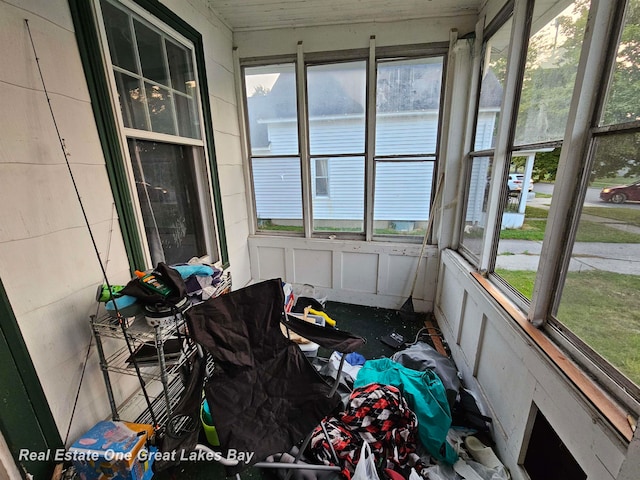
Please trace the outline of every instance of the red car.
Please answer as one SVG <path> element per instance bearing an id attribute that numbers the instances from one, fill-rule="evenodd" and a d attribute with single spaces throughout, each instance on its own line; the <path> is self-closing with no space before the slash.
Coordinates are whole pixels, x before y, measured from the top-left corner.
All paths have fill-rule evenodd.
<path id="1" fill-rule="evenodd" d="M 603 201 L 610 201 L 614 203 L 619 204 L 629 201 L 640 201 L 640 180 L 629 185 L 621 186 L 607 187 L 601 190 L 600 195 L 600 199 Z"/>

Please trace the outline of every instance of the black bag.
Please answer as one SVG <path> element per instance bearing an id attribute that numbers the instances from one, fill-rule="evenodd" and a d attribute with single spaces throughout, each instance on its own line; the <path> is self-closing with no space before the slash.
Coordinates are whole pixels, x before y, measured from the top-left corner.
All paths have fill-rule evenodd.
<path id="1" fill-rule="evenodd" d="M 471 392 L 464 388 L 460 388 L 458 397 L 452 409 L 452 425 L 465 427 L 477 430 L 478 432 L 489 433 L 490 429 L 490 424 L 493 418 L 483 415 L 477 403 L 475 398 Z"/>
<path id="2" fill-rule="evenodd" d="M 132 296 L 136 298 L 141 305 L 152 307 L 174 307 L 183 302 L 186 297 L 186 286 L 184 281 L 178 271 L 170 267 L 163 262 L 160 262 L 152 273 L 161 282 L 172 290 L 166 297 L 156 292 L 144 285 L 140 278 L 135 278 L 130 281 L 120 293 Z"/>

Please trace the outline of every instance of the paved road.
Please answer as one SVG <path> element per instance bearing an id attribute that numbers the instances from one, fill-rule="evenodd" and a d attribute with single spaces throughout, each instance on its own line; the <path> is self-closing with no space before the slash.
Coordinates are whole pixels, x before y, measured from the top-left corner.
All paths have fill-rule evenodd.
<path id="1" fill-rule="evenodd" d="M 620 205 L 601 201 L 599 197 L 601 189 L 597 188 L 589 187 L 586 194 L 584 205 L 587 206 L 592 206 L 608 208 L 619 208 L 621 207 L 635 209 L 640 209 L 640 202 L 630 202 Z M 542 193 L 552 195 L 554 188 L 554 184 L 537 182 L 539 183 L 534 183 L 534 192 Z M 550 203 L 551 198 L 545 200 Z"/>

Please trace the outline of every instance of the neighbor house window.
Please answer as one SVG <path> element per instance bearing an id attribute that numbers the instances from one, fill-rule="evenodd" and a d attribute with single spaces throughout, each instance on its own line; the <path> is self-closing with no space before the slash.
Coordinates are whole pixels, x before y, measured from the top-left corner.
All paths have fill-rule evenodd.
<path id="1" fill-rule="evenodd" d="M 203 121 L 194 44 L 133 3 L 102 0 L 96 3 L 102 42 L 108 67 L 116 118 L 126 144 L 123 149 L 131 191 L 135 192 L 133 200 L 134 210 L 141 221 L 140 231 L 147 264 L 154 266 L 159 262 L 176 263 L 185 262 L 194 257 L 204 257 L 213 263 L 220 258 L 213 209 L 209 152 L 204 138 Z"/>
<path id="2" fill-rule="evenodd" d="M 329 197 L 329 160 L 324 158 L 320 158 L 315 160 L 315 170 L 314 174 L 315 182 L 314 181 L 315 189 L 315 196 L 324 197 Z"/>

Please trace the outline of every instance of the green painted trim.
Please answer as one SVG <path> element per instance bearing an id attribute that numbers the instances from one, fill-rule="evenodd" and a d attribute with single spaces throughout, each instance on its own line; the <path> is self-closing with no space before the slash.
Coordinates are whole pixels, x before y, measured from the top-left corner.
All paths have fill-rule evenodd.
<path id="1" fill-rule="evenodd" d="M 205 139 L 209 156 L 209 162 L 211 173 L 211 179 L 214 201 L 214 206 L 217 223 L 217 232 L 220 249 L 220 259 L 225 269 L 229 266 L 228 248 L 224 220 L 217 162 L 209 97 L 209 91 L 205 68 L 204 48 L 201 34 L 169 9 L 155 0 L 132 0 L 160 20 L 168 25 L 193 43 L 195 50 L 196 62 L 198 69 L 198 83 L 203 112 L 204 121 Z"/>
<path id="2" fill-rule="evenodd" d="M 0 375 L 0 387 L 2 407 L 0 411 L 0 427 L 17 466 L 20 448 L 27 448 L 33 451 L 44 451 L 63 447 L 60 435 L 22 335 L 4 287 L 0 279 L 0 361 L 2 368 Z M 54 467 L 53 462 L 22 462 L 27 469 L 38 478 L 50 478 Z"/>
<path id="3" fill-rule="evenodd" d="M 134 270 L 146 268 L 132 202 L 132 197 L 129 188 L 122 155 L 116 120 L 112 108 L 107 80 L 104 73 L 105 71 L 96 27 L 90 2 L 83 0 L 68 0 L 75 30 L 80 55 L 88 86 L 93 111 L 101 144 L 105 159 L 107 171 L 114 199 L 124 243 L 132 274 Z"/>
<path id="4" fill-rule="evenodd" d="M 108 85 L 95 23 L 90 3 L 85 0 L 69 0 L 75 30 L 81 57 L 89 89 L 92 104 L 118 214 L 131 270 L 146 268 L 133 207 L 122 155 L 120 148 L 116 119 L 112 110 Z M 154 0 L 134 0 L 137 4 L 193 42 L 198 68 L 198 81 L 202 103 L 206 142 L 208 150 L 218 238 L 220 259 L 225 266 L 229 266 L 227 245 L 214 140 L 207 81 L 206 77 L 204 52 L 201 34 L 166 7 Z"/>

